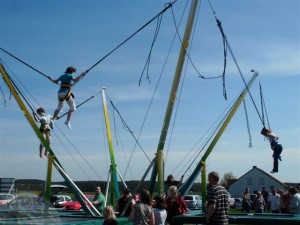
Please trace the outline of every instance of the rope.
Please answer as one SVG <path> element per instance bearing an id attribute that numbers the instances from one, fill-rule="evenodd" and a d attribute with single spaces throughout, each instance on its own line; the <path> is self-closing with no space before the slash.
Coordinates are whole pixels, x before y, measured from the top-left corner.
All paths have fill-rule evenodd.
<path id="1" fill-rule="evenodd" d="M 100 180 L 104 180 L 102 178 L 85 158 L 80 152 L 78 149 L 68 138 L 62 131 L 58 126 L 56 126 L 60 132 L 69 143 L 76 151 L 80 156 L 86 163 L 88 166 L 95 174 Z M 68 149 L 66 146 L 55 132 L 53 132 L 57 138 L 67 151 L 71 156 L 75 162 L 86 176 L 91 180 L 91 179 L 81 166 L 77 161 L 73 155 Z"/>
<path id="2" fill-rule="evenodd" d="M 79 107 L 87 102 L 93 98 L 101 92 L 99 92 L 89 98 L 82 102 L 78 105 L 77 104 L 76 108 L 80 108 Z M 67 112 L 61 115 L 62 116 L 57 116 L 56 120 L 57 119 L 59 119 L 63 117 L 69 113 Z"/>
<path id="3" fill-rule="evenodd" d="M 150 84 L 149 69 L 150 63 L 152 51 L 158 35 L 160 28 L 162 20 L 162 13 L 161 15 L 157 17 L 157 23 L 154 35 L 148 55 L 146 62 L 141 75 L 139 81 L 139 85 L 140 87 L 141 80 L 145 71 L 146 68 L 147 70 L 147 77 L 146 77 L 148 80 Z"/>
<path id="4" fill-rule="evenodd" d="M 184 173 L 184 174 L 188 172 L 188 169 L 189 171 L 191 167 L 199 156 L 204 149 L 205 145 L 206 147 L 207 145 L 211 139 L 212 139 L 214 134 L 218 131 L 219 127 L 223 124 L 223 122 L 226 118 L 229 113 L 234 106 L 234 103 L 224 116 L 223 118 L 211 133 L 210 135 L 204 144 L 201 149 L 192 160 L 193 161 L 189 162 L 190 164 Z"/>
<path id="5" fill-rule="evenodd" d="M 16 84 L 11 78 L 7 72 L 7 75 L 13 85 L 18 92 L 22 97 L 28 106 L 32 111 L 33 113 L 34 111 L 34 110 L 30 103 L 29 102 L 21 91 Z"/>
<path id="6" fill-rule="evenodd" d="M 263 100 L 262 95 L 262 89 L 260 84 L 259 82 L 260 92 L 260 97 L 261 103 L 262 117 L 262 122 L 264 127 L 265 127 L 264 112 Z"/>
<path id="7" fill-rule="evenodd" d="M 162 14 L 166 12 L 169 8 L 171 8 L 173 4 L 177 2 L 177 0 L 176 0 L 171 3 L 165 5 L 166 7 L 164 9 L 151 19 L 145 24 L 141 27 L 135 32 L 127 38 L 112 50 L 108 53 L 102 58 L 89 68 L 89 69 L 85 71 L 88 72 L 98 65 L 101 62 L 115 51 L 132 38 L 138 33 L 146 27 L 153 21 Z"/>
<path id="8" fill-rule="evenodd" d="M 0 48 L 0 50 L 1 50 L 7 54 L 14 58 L 25 65 L 29 67 L 40 74 L 44 76 L 50 80 L 51 80 L 51 77 L 50 77 L 44 73 L 33 67 L 27 63 L 20 59 L 15 56 L 2 48 Z"/>
<path id="9" fill-rule="evenodd" d="M 248 87 L 244 77 L 239 66 L 232 50 L 229 43 L 227 38 L 221 26 L 221 24 L 220 19 L 219 21 L 215 15 L 215 12 L 212 7 L 210 2 L 210 4 L 211 8 L 213 12 L 215 18 L 220 29 L 221 29 L 222 35 L 224 35 L 224 39 L 226 43 L 226 45 L 230 52 L 236 66 L 242 79 L 247 91 L 248 91 L 250 97 L 258 115 L 263 125 L 263 122 L 264 124 L 262 117 L 259 112 L 257 107 L 255 103 L 252 95 Z"/>
<path id="10" fill-rule="evenodd" d="M 244 109 L 246 118 L 247 126 L 248 133 L 249 137 L 249 148 L 250 148 L 254 147 L 252 145 L 252 139 L 250 130 L 250 126 L 248 116 L 246 105 L 246 103 L 244 99 L 243 101 Z"/>
<path id="11" fill-rule="evenodd" d="M 5 65 L 8 69 L 10 72 L 19 83 L 22 87 L 29 95 L 34 101 L 36 105 L 40 108 L 41 108 L 41 106 L 38 102 L 37 100 L 31 93 L 23 84 L 20 80 L 12 70 L 6 63 Z M 23 99 L 29 99 L 28 98 L 25 93 L 22 94 L 27 97 L 25 98 L 24 96 Z M 38 107 L 34 107 L 35 109 Z M 32 102 L 31 105 L 33 105 Z M 19 91 L 20 93 L 20 90 Z"/>
<path id="12" fill-rule="evenodd" d="M 138 145 L 144 153 L 146 157 L 149 161 L 150 162 L 151 162 L 150 158 L 149 158 L 144 150 L 140 144 L 137 139 L 134 135 L 133 133 L 134 133 L 127 124 L 123 118 L 118 110 L 115 106 L 111 99 L 108 97 L 109 100 L 114 110 L 116 111 L 120 118 L 124 127 L 132 136 Z"/>
<path id="13" fill-rule="evenodd" d="M 265 102 L 263 96 L 262 87 L 260 81 L 259 84 L 260 90 L 260 94 L 261 104 L 262 112 L 263 126 L 266 127 L 265 122 L 264 114 L 265 115 L 266 115 L 267 122 L 268 124 L 269 129 L 270 127 L 270 126 L 267 112 Z"/>
<path id="14" fill-rule="evenodd" d="M 225 85 L 225 74 L 227 62 L 227 47 L 224 43 L 226 43 L 226 36 L 223 36 L 224 53 L 224 67 L 222 75 L 218 76 L 210 77 L 206 77 L 202 75 L 195 65 L 192 59 L 191 58 L 189 53 L 186 53 L 186 55 L 189 60 L 189 61 L 196 72 L 200 78 L 205 79 L 217 79 L 223 77 L 223 94 L 226 100 L 227 100 L 227 97 Z M 174 14 L 174 13 L 172 10 L 173 20 L 176 28 L 176 32 L 179 39 L 181 43 L 182 46 L 183 44 L 183 43 L 178 31 Z"/>

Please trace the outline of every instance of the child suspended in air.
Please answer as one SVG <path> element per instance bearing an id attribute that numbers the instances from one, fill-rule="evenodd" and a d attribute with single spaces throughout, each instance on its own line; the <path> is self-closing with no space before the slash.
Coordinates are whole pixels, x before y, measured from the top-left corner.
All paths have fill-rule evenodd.
<path id="1" fill-rule="evenodd" d="M 273 151 L 273 157 L 274 161 L 273 165 L 273 169 L 271 172 L 271 173 L 275 173 L 278 172 L 278 160 L 282 161 L 281 160 L 281 156 L 280 155 L 283 149 L 282 145 L 278 142 L 279 137 L 272 133 L 271 129 L 269 129 L 264 127 L 261 132 L 261 134 L 265 136 L 269 141 L 271 146 L 271 148 Z"/>
<path id="2" fill-rule="evenodd" d="M 50 128 L 53 129 L 53 124 L 51 120 L 51 116 L 48 114 L 46 114 L 44 109 L 43 108 L 39 108 L 38 110 L 37 108 L 37 115 L 34 111 L 33 114 L 34 118 L 36 122 L 40 122 L 41 124 L 39 129 L 41 132 L 43 136 L 50 146 L 50 141 L 51 137 Z M 42 158 L 42 154 L 43 148 L 44 147 L 42 143 L 40 143 L 39 150 L 39 154 L 40 158 Z M 47 157 L 47 150 L 45 147 L 44 155 Z"/>
<path id="3" fill-rule="evenodd" d="M 86 75 L 87 72 L 82 72 L 79 76 L 75 77 L 74 76 L 76 72 L 76 68 L 72 67 L 68 67 L 63 75 L 61 75 L 58 79 L 54 79 L 50 78 L 52 82 L 56 83 L 60 82 L 60 88 L 58 92 L 58 106 L 54 113 L 53 117 L 52 118 L 53 120 L 57 118 L 60 111 L 61 112 L 62 110 L 64 105 L 64 101 L 66 101 L 69 106 L 69 110 L 68 112 L 67 119 L 65 123 L 70 130 L 71 128 L 70 120 L 72 115 L 72 114 L 76 109 L 76 107 L 74 99 L 74 95 L 72 92 L 72 86 Z"/>

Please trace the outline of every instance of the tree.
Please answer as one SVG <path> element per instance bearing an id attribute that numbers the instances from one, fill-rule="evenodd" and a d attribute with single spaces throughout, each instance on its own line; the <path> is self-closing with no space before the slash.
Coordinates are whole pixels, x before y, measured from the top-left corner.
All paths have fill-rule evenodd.
<path id="1" fill-rule="evenodd" d="M 236 175 L 235 177 L 232 172 L 229 172 L 224 174 L 222 179 L 221 180 L 221 185 L 227 188 L 228 188 L 228 184 L 229 180 L 236 179 Z"/>

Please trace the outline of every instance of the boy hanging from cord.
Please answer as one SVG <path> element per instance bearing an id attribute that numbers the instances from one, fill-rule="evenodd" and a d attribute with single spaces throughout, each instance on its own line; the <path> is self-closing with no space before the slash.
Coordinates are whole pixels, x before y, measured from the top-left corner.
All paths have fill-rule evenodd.
<path id="1" fill-rule="evenodd" d="M 266 137 L 269 141 L 271 146 L 271 148 L 273 151 L 273 158 L 274 160 L 273 165 L 273 169 L 271 172 L 271 173 L 275 173 L 278 172 L 278 160 L 282 160 L 280 155 L 283 149 L 282 145 L 278 142 L 279 137 L 272 133 L 272 130 L 264 127 L 261 131 L 261 134 Z"/>
<path id="2" fill-rule="evenodd" d="M 50 146 L 51 135 L 50 130 L 50 128 L 53 129 L 53 124 L 51 120 L 51 116 L 45 112 L 46 111 L 42 108 L 38 108 L 40 109 L 37 109 L 37 115 L 34 111 L 33 114 L 34 118 L 36 122 L 40 122 L 41 124 L 39 129 L 41 132 L 43 136 Z M 39 150 L 39 155 L 41 159 L 42 157 L 42 152 L 44 147 L 42 143 L 40 143 Z M 48 156 L 46 147 L 44 153 L 44 154 L 46 157 Z"/>

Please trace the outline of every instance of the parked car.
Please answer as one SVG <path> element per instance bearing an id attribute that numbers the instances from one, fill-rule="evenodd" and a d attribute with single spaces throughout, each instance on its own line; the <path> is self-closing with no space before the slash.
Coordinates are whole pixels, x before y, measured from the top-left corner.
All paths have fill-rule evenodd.
<path id="1" fill-rule="evenodd" d="M 44 204 L 38 196 L 18 196 L 12 200 L 6 205 L 8 209 L 19 210 L 36 210 L 41 211 L 39 210 L 44 210 Z"/>
<path id="2" fill-rule="evenodd" d="M 234 198 L 235 202 L 234 203 L 234 208 L 237 209 L 242 209 L 242 207 L 243 199 L 241 198 Z"/>
<path id="3" fill-rule="evenodd" d="M 186 204 L 189 209 L 195 209 L 202 208 L 202 197 L 198 195 L 186 195 L 184 198 Z"/>
<path id="4" fill-rule="evenodd" d="M 232 197 L 230 193 L 228 192 L 227 191 L 228 196 L 228 200 L 230 208 L 234 208 L 235 199 L 233 198 Z"/>
<path id="5" fill-rule="evenodd" d="M 51 207 L 58 208 L 63 208 L 65 203 L 69 202 L 73 202 L 72 198 L 70 196 L 66 195 L 54 195 L 50 196 L 50 201 Z"/>
<path id="6" fill-rule="evenodd" d="M 64 207 L 65 210 L 81 210 L 82 207 L 79 201 L 74 201 L 70 202 L 67 202 L 59 204 L 63 207 Z M 94 195 L 85 195 L 86 198 L 90 201 L 92 201 L 94 197 Z M 90 207 L 89 204 L 88 207 Z"/>
<path id="7" fill-rule="evenodd" d="M 16 197 L 15 196 L 15 195 L 12 194 L 0 193 L 0 207 L 1 205 L 5 205 L 7 204 Z"/>

